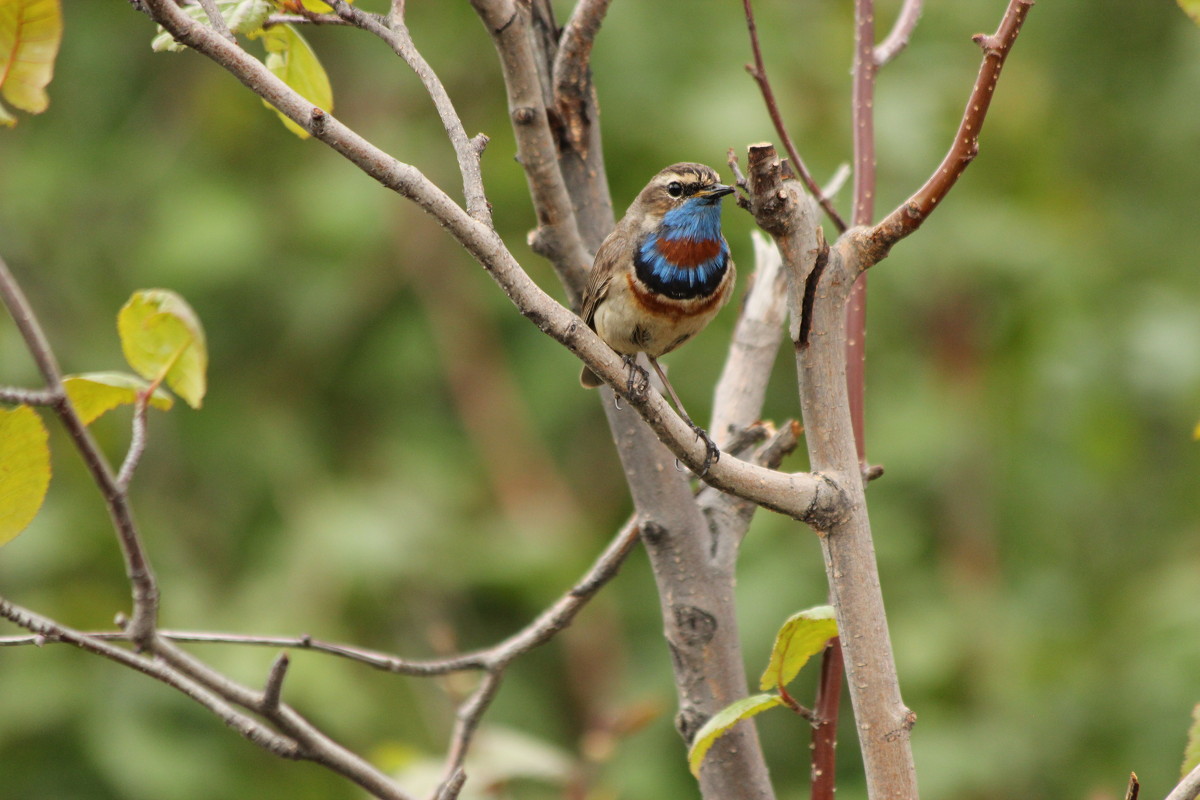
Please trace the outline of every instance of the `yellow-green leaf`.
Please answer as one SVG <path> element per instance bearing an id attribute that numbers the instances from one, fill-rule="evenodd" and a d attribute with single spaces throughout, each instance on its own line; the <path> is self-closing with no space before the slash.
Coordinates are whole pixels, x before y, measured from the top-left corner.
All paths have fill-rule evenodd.
<path id="1" fill-rule="evenodd" d="M 44 500 L 51 476 L 50 454 L 47 439 L 47 432 L 41 419 L 31 407 L 19 406 L 11 410 L 0 409 L 0 545 L 5 544 L 19 534 L 35 517 Z"/>
<path id="2" fill-rule="evenodd" d="M 63 384 L 71 403 L 86 426 L 108 411 L 121 405 L 136 403 L 138 394 L 149 388 L 149 383 L 133 375 L 120 372 L 95 372 L 64 377 Z M 149 399 L 149 405 L 165 411 L 173 406 L 173 398 L 157 386 Z"/>
<path id="3" fill-rule="evenodd" d="M 768 665 L 760 680 L 760 689 L 765 690 L 785 686 L 792 681 L 811 656 L 821 651 L 831 639 L 837 635 L 837 626 L 834 617 L 834 609 L 830 606 L 820 606 L 793 614 L 778 632 Z"/>
<path id="4" fill-rule="evenodd" d="M 153 289 L 136 291 L 118 314 L 118 331 L 126 360 L 139 375 L 154 383 L 164 382 L 192 408 L 199 408 L 206 390 L 207 352 L 203 330 L 198 317 L 182 297 L 170 290 Z"/>
<path id="5" fill-rule="evenodd" d="M 1189 730 L 1183 763 L 1180 776 L 1185 776 L 1198 766 L 1200 766 L 1200 704 L 1193 708 L 1193 723 Z"/>
<path id="6" fill-rule="evenodd" d="M 236 34 L 252 34 L 260 30 L 275 7 L 270 0 L 218 0 L 217 7 L 230 31 Z M 150 45 L 155 52 L 178 52 L 188 49 L 160 26 Z M 203 7 L 197 4 L 184 6 L 182 10 L 197 22 L 207 25 L 211 23 Z"/>
<path id="7" fill-rule="evenodd" d="M 51 81 L 62 35 L 62 14 L 59 0 L 0 0 L 0 96 L 17 108 L 35 114 L 43 112 L 50 103 L 45 88 Z M 0 104 L 0 124 L 11 126 L 17 122 Z"/>
<path id="8" fill-rule="evenodd" d="M 1200 441 L 1200 422 L 1198 422 L 1193 431 L 1193 439 L 1196 441 Z"/>
<path id="9" fill-rule="evenodd" d="M 309 102 L 325 111 L 332 111 L 333 105 L 332 89 L 327 74 L 312 48 L 296 29 L 289 25 L 277 25 L 251 36 L 263 39 L 268 54 L 264 62 L 269 70 Z M 301 138 L 308 138 L 308 132 L 275 109 L 287 128 Z M 264 101 L 265 106 L 272 107 Z"/>
<path id="10" fill-rule="evenodd" d="M 699 775 L 700 767 L 706 754 L 718 738 L 739 722 L 783 703 L 779 695 L 771 694 L 760 694 L 743 698 L 731 704 L 715 714 L 702 726 L 693 739 L 689 749 L 688 758 L 689 767 L 693 775 Z"/>
<path id="11" fill-rule="evenodd" d="M 1198 24 L 1200 24 L 1200 0 L 1178 0 L 1178 4 L 1189 17 Z"/>

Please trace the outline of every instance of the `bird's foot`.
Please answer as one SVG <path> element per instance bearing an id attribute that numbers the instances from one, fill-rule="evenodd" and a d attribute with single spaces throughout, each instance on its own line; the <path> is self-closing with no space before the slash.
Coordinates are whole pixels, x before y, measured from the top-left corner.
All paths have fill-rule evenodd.
<path id="1" fill-rule="evenodd" d="M 700 440 L 702 440 L 706 448 L 706 454 L 700 470 L 696 473 L 697 477 L 703 478 L 708 472 L 712 464 L 716 463 L 720 459 L 721 451 L 706 431 L 685 417 L 686 421 Z"/>
<path id="2" fill-rule="evenodd" d="M 636 355 L 623 355 L 623 359 L 628 371 L 627 376 L 626 390 L 630 398 L 639 399 L 644 397 L 649 387 L 649 376 L 647 371 L 636 362 Z"/>

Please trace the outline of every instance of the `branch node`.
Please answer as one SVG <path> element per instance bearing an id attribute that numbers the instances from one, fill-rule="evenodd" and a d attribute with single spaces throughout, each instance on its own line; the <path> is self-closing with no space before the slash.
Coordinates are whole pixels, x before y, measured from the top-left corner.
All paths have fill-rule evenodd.
<path id="1" fill-rule="evenodd" d="M 827 532 L 845 520 L 848 514 L 849 497 L 839 484 L 831 475 L 821 472 L 816 472 L 812 474 L 821 482 L 801 520 L 820 533 Z"/>
<path id="2" fill-rule="evenodd" d="M 512 118 L 517 125 L 531 125 L 536 119 L 536 112 L 534 108 L 526 106 L 516 108 L 512 110 Z"/>

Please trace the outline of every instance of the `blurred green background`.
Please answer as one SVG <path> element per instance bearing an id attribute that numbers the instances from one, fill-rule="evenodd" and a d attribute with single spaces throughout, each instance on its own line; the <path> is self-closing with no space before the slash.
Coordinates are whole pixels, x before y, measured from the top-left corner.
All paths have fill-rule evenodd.
<path id="1" fill-rule="evenodd" d="M 168 627 L 316 636 L 420 657 L 485 645 L 520 627 L 575 580 L 630 510 L 596 395 L 578 389 L 575 359 L 529 325 L 434 223 L 316 142 L 300 142 L 233 79 L 197 54 L 151 54 L 152 25 L 123 3 L 65 2 L 66 33 L 47 113 L 0 132 L 0 250 L 32 299 L 68 372 L 121 368 L 114 314 L 134 289 L 161 286 L 183 293 L 206 323 L 212 362 L 206 407 L 155 415 L 133 499 L 164 590 L 162 618 Z M 888 470 L 868 493 L 905 700 L 920 715 L 913 739 L 924 798 L 1119 798 L 1133 769 L 1152 798 L 1174 785 L 1200 680 L 1200 446 L 1191 436 L 1200 414 L 1200 224 L 1200 31 L 1170 2 L 1039 3 L 1006 66 L 976 161 L 937 214 L 870 276 L 868 398 L 869 456 Z M 172 691 L 110 663 L 59 646 L 0 649 L 0 768 L 4 797 L 175 800 L 223 797 L 356 798 L 360 792 L 318 768 L 271 758 Z M 695 797 L 676 733 L 670 667 L 645 556 L 636 551 L 620 576 L 559 641 L 518 662 L 486 721 L 563 751 L 579 798 Z M 740 4 L 730 0 L 614 2 L 594 52 L 607 161 L 618 214 L 654 171 L 678 159 L 723 165 L 726 149 L 774 137 L 752 81 Z M 890 211 L 927 177 L 948 145 L 980 60 L 969 35 L 996 29 L 1003 1 L 930 2 L 908 50 L 880 74 L 878 99 L 879 212 Z M 54 432 L 55 479 L 40 518 L 0 553 L 0 594 L 80 628 L 105 628 L 129 600 L 104 507 L 64 437 Z M 350 746 L 389 768 L 443 752 L 456 698 L 472 683 L 397 678 L 330 658 L 296 652 L 285 697 Z M 492 136 L 483 164 L 498 226 L 535 279 L 561 297 L 551 272 L 523 243 L 534 221 L 507 122 L 492 46 L 466 3 L 410 1 L 410 29 L 455 98 L 468 130 Z M 796 142 L 818 177 L 849 159 L 850 3 L 761 3 L 758 10 L 768 64 Z M 379 41 L 349 29 L 306 32 L 331 74 L 339 118 L 459 194 L 452 154 L 417 80 Z M 761 511 L 745 544 L 738 586 L 748 672 L 761 671 L 777 624 L 826 595 L 817 545 L 808 530 Z M 694 415 L 704 416 L 734 315 L 731 311 L 670 360 L 676 385 Z M 807 726 L 778 711 L 760 724 L 780 799 L 807 797 Z M 262 681 L 274 651 L 199 645 L 194 651 L 253 685 Z M 10 320 L 0 320 L 0 384 L 38 385 Z M 793 371 L 781 357 L 765 414 L 780 421 L 797 413 Z M 727 232 L 744 274 L 750 272 L 749 215 L 727 206 Z M 842 797 L 865 795 L 849 724 L 842 746 Z M 128 413 L 112 413 L 94 428 L 116 460 L 128 442 Z M 558 797 L 564 790 L 522 782 L 511 797 Z M 899 2 L 880 2 L 881 36 Z"/>

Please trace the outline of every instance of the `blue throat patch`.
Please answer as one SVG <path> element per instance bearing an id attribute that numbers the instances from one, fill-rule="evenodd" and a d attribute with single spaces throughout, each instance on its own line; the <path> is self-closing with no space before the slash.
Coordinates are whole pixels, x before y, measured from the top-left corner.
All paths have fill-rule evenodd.
<path id="1" fill-rule="evenodd" d="M 713 199 L 697 197 L 666 213 L 657 230 L 646 236 L 639 244 L 635 253 L 634 262 L 637 277 L 651 290 L 674 299 L 689 299 L 711 295 L 719 286 L 727 270 L 729 255 L 728 247 L 721 235 L 720 198 Z M 709 244 L 713 242 L 719 243 L 719 248 L 714 256 L 697 264 L 680 265 L 673 262 L 659 249 L 659 239 L 669 242 L 680 240 Z"/>

